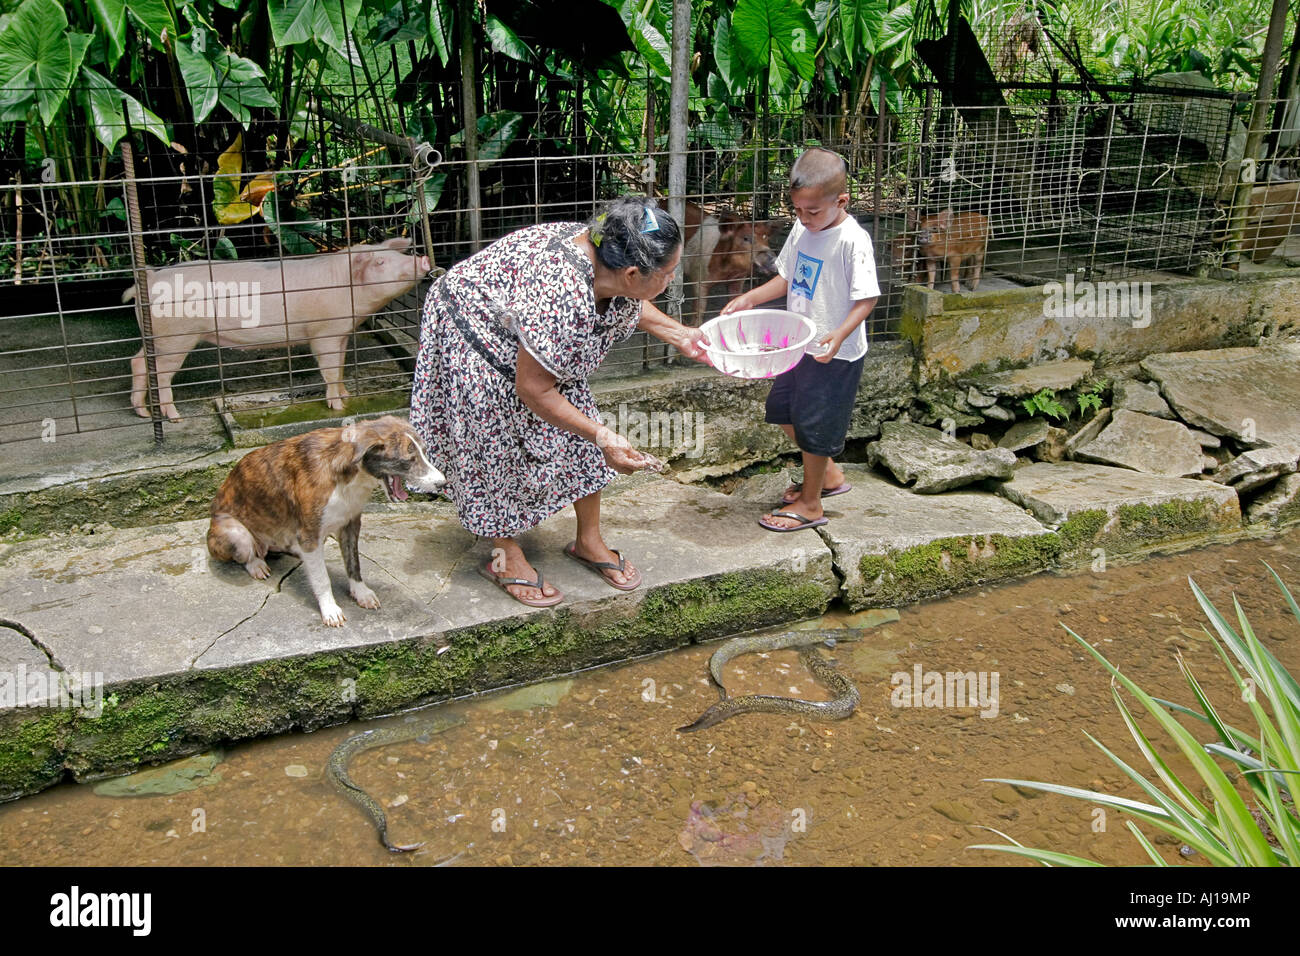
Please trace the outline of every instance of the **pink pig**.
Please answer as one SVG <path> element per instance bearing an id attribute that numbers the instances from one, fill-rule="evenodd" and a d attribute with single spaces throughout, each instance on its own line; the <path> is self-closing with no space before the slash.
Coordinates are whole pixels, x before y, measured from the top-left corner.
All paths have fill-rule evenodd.
<path id="1" fill-rule="evenodd" d="M 409 290 L 431 269 L 428 257 L 405 254 L 412 240 L 394 237 L 378 245 L 359 244 L 340 251 L 307 258 L 246 261 L 200 260 L 148 271 L 149 297 L 155 345 L 159 401 L 163 415 L 174 421 L 181 419 L 173 403 L 171 383 L 190 351 L 202 342 L 233 348 L 262 348 L 309 342 L 324 378 L 328 406 L 339 411 L 348 395 L 341 381 L 346 341 L 364 319 Z M 138 415 L 149 418 L 145 353 L 143 348 L 132 359 L 132 406 Z M 137 290 L 133 284 L 123 295 L 123 303 L 132 300 Z"/>

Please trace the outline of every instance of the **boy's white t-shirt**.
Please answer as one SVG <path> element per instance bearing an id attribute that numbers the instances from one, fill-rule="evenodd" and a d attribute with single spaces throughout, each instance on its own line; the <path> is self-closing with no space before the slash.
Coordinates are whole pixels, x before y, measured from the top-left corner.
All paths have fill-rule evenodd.
<path id="1" fill-rule="evenodd" d="M 835 331 L 842 323 L 855 302 L 880 296 L 870 236 L 852 216 L 847 216 L 839 225 L 819 232 L 808 231 L 797 219 L 777 259 L 778 274 L 789 282 L 787 308 L 810 319 L 818 328 L 810 354 L 817 354 L 816 342 Z M 864 320 L 842 344 L 835 358 L 853 362 L 864 356 L 868 347 Z"/>

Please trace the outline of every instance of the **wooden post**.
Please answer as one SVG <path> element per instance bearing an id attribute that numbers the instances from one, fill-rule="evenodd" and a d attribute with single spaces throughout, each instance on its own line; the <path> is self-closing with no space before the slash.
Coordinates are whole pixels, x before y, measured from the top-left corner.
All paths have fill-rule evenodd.
<path id="1" fill-rule="evenodd" d="M 1227 243 L 1224 256 L 1224 267 L 1232 270 L 1239 267 L 1242 239 L 1252 191 L 1255 181 L 1252 168 L 1257 160 L 1269 120 L 1269 104 L 1273 96 L 1288 11 L 1288 0 L 1274 0 L 1268 33 L 1262 59 L 1259 82 L 1251 113 L 1240 176 L 1234 192 Z"/>
<path id="2" fill-rule="evenodd" d="M 471 252 L 478 251 L 482 243 L 481 197 L 478 163 L 477 116 L 477 94 L 474 49 L 473 15 L 476 6 L 473 0 L 463 0 L 460 6 L 460 53 L 462 77 L 462 108 L 464 127 L 464 138 L 467 166 L 467 203 L 470 227 Z"/>

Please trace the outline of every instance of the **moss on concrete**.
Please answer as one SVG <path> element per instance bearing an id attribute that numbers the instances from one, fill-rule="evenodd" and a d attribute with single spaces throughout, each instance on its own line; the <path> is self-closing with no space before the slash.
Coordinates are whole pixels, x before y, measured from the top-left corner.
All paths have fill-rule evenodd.
<path id="1" fill-rule="evenodd" d="M 232 461 L 201 468 L 168 472 L 153 472 L 55 486 L 37 491 L 7 495 L 0 499 L 0 534 L 19 529 L 21 538 L 35 537 L 88 524 L 96 525 L 106 521 L 117 527 L 132 527 L 207 517 L 211 501 L 233 465 Z"/>
<path id="2" fill-rule="evenodd" d="M 73 711 L 12 711 L 0 716 L 0 799 L 33 792 L 57 782 L 68 769 L 78 778 L 131 770 L 143 764 L 174 759 L 223 742 L 342 722 L 354 716 L 376 716 L 415 704 L 532 680 L 686 644 L 690 641 L 823 614 L 836 592 L 832 582 L 775 568 L 725 574 L 653 589 L 631 613 L 616 603 L 577 613 L 568 608 L 365 649 L 274 660 L 231 669 L 193 671 L 169 680 L 111 686 L 100 717 Z"/>
<path id="3" fill-rule="evenodd" d="M 909 548 L 891 551 L 883 555 L 864 555 L 858 563 L 865 593 L 873 603 L 909 603 L 976 584 L 1032 574 L 1056 564 L 1061 554 L 1062 538 L 1054 532 L 1010 538 L 1002 535 L 968 536 L 940 539 Z"/>
<path id="4" fill-rule="evenodd" d="M 73 718 L 73 711 L 57 708 L 19 708 L 0 715 L 0 802 L 48 787 L 60 781 L 64 773 L 63 753 L 66 737 Z"/>
<path id="5" fill-rule="evenodd" d="M 977 584 L 1007 579 L 1086 559 L 1096 547 L 1117 555 L 1137 551 L 1159 543 L 1209 535 L 1225 526 L 1217 504 L 1209 498 L 1189 501 L 1178 500 L 1152 505 L 1122 505 L 1112 513 L 1099 509 L 1082 511 L 1073 515 L 1055 531 L 1011 539 L 1000 535 L 948 538 L 882 554 L 865 554 L 858 561 L 862 583 L 862 596 L 851 596 L 851 604 L 893 604 L 913 602 Z"/>

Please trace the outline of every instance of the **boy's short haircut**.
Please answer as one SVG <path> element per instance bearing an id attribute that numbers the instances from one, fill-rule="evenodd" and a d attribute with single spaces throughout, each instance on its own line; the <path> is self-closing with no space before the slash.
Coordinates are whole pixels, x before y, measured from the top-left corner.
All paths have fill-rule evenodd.
<path id="1" fill-rule="evenodd" d="M 819 147 L 812 147 L 801 154 L 792 167 L 790 190 L 813 189 L 820 196 L 838 196 L 847 192 L 847 163 L 838 153 Z"/>

